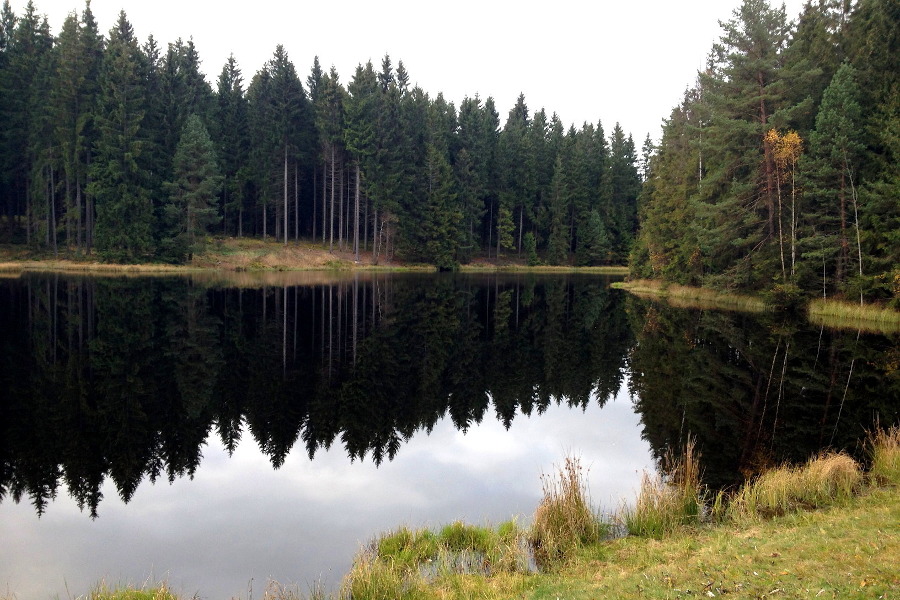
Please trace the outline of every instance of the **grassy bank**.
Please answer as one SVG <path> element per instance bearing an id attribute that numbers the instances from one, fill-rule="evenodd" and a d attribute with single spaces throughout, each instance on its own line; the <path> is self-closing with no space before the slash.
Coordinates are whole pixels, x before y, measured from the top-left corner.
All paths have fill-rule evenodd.
<path id="1" fill-rule="evenodd" d="M 808 309 L 809 318 L 811 322 L 828 327 L 856 329 L 869 332 L 884 333 L 900 333 L 900 311 L 885 307 L 823 299 L 817 299 L 810 302 Z"/>
<path id="2" fill-rule="evenodd" d="M 505 598 L 549 599 L 734 597 L 748 598 L 896 598 L 900 592 L 900 442 L 900 427 L 872 434 L 867 444 L 872 463 L 868 471 L 842 453 L 812 457 L 805 465 L 779 467 L 752 479 L 739 490 L 710 498 L 699 481 L 698 454 L 689 446 L 679 459 L 670 458 L 664 478 L 648 478 L 634 506 L 611 520 L 601 518 L 591 509 L 579 461 L 569 458 L 556 473 L 544 476 L 544 496 L 529 528 L 512 521 L 493 528 L 454 523 L 436 531 L 401 528 L 373 540 L 358 556 L 334 597 L 316 589 L 288 588 L 271 582 L 261 597 L 274 600 L 353 598 L 357 600 Z M 139 590 L 98 590 L 85 597 L 94 600 L 176 600 L 167 587 Z M 627 525 L 629 535 L 610 536 Z"/>
<path id="3" fill-rule="evenodd" d="M 663 299 L 673 306 L 691 308 L 705 308 L 721 310 L 731 310 L 760 313 L 768 310 L 766 302 L 757 296 L 722 293 L 712 289 L 679 285 L 653 280 L 635 280 L 626 282 L 615 282 L 612 287 L 626 290 L 637 296 Z"/>
<path id="4" fill-rule="evenodd" d="M 655 280 L 635 280 L 631 281 L 613 283 L 612 287 L 625 290 L 637 296 L 663 300 L 673 306 L 684 308 L 693 308 L 761 313 L 771 310 L 765 299 L 758 296 L 722 293 L 712 289 L 679 285 Z M 870 333 L 895 334 L 900 332 L 900 311 L 879 305 L 854 303 L 835 299 L 813 299 L 807 306 L 807 314 L 811 323 L 831 328 L 859 330 Z"/>
<path id="5" fill-rule="evenodd" d="M 361 252 L 358 260 L 353 252 L 335 247 L 330 249 L 325 245 L 304 240 L 285 243 L 255 238 L 211 238 L 206 251 L 194 257 L 189 265 L 175 265 L 154 263 L 136 264 L 106 264 L 93 255 L 61 259 L 53 254 L 32 251 L 19 245 L 0 245 L 0 274 L 15 275 L 24 271 L 62 272 L 107 275 L 135 274 L 140 275 L 166 274 L 203 271 L 236 272 L 327 271 L 435 271 L 431 265 L 375 257 L 372 252 Z M 480 258 L 459 267 L 462 272 L 525 272 L 548 273 L 583 273 L 613 275 L 627 275 L 628 267 L 582 267 L 528 266 L 523 258 L 513 254 L 489 258 Z"/>

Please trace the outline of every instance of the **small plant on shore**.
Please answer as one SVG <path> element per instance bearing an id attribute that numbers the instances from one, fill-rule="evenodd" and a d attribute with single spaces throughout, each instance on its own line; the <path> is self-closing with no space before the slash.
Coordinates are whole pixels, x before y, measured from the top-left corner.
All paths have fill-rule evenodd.
<path id="1" fill-rule="evenodd" d="M 781 515 L 804 508 L 816 508 L 830 505 L 850 499 L 862 483 L 862 472 L 857 462 L 844 453 L 829 453 L 815 457 L 801 467 L 784 466 L 767 471 L 755 479 L 744 484 L 731 500 L 728 509 L 728 515 L 739 520 Z"/>
<path id="2" fill-rule="evenodd" d="M 344 578 L 340 594 L 341 598 L 351 598 L 355 600 L 393 600 L 398 599 L 411 600 L 426 597 L 426 581 L 418 569 L 411 569 L 389 560 L 382 559 L 369 549 L 360 553 L 356 558 L 350 571 Z"/>
<path id="3" fill-rule="evenodd" d="M 375 556 L 389 559 L 398 566 L 412 569 L 425 562 L 435 560 L 439 552 L 439 542 L 434 533 L 428 530 L 413 531 L 406 527 L 402 527 L 394 532 L 382 536 L 374 543 Z"/>
<path id="4" fill-rule="evenodd" d="M 622 519 L 630 535 L 658 538 L 671 533 L 681 526 L 699 522 L 703 503 L 703 496 L 700 467 L 700 455 L 693 440 L 688 440 L 679 458 L 669 451 L 664 458 L 662 472 L 652 476 L 644 472 L 639 494 L 634 507 L 625 508 L 622 513 Z"/>
<path id="5" fill-rule="evenodd" d="M 90 592 L 88 596 L 88 600 L 177 600 L 177 596 L 169 590 L 166 584 L 162 583 L 152 587 L 149 586 L 140 588 L 128 587 L 119 588 L 112 590 L 103 582 L 102 582 Z"/>
<path id="6" fill-rule="evenodd" d="M 607 534 L 607 528 L 590 508 L 588 492 L 584 480 L 584 471 L 578 458 L 567 457 L 555 477 L 542 474 L 543 497 L 535 513 L 529 539 L 538 566 L 545 570 L 551 570 L 564 562 L 574 550 L 584 545 L 599 542 Z"/>
<path id="7" fill-rule="evenodd" d="M 886 430 L 880 428 L 868 436 L 867 447 L 871 460 L 870 478 L 878 485 L 900 485 L 900 427 L 896 425 Z"/>

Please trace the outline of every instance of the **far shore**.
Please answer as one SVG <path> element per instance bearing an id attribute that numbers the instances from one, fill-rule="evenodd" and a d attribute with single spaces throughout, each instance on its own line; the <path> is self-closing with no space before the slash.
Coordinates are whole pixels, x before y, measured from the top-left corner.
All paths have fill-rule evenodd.
<path id="1" fill-rule="evenodd" d="M 287 243 L 248 238 L 214 238 L 206 252 L 193 258 L 189 264 L 179 265 L 154 262 L 126 264 L 104 262 L 94 255 L 78 257 L 62 257 L 44 253 L 36 254 L 19 245 L 0 245 L 0 277 L 16 276 L 24 271 L 90 274 L 105 276 L 132 275 L 144 276 L 182 274 L 204 272 L 232 272 L 343 271 L 433 272 L 438 270 L 432 265 L 376 256 L 370 251 L 360 253 L 358 258 L 353 251 L 302 240 Z M 512 252 L 495 257 L 476 257 L 472 262 L 460 265 L 458 271 L 470 273 L 518 271 L 540 273 L 587 273 L 624 276 L 628 274 L 627 266 L 574 267 L 570 266 L 528 265 L 524 257 Z"/>

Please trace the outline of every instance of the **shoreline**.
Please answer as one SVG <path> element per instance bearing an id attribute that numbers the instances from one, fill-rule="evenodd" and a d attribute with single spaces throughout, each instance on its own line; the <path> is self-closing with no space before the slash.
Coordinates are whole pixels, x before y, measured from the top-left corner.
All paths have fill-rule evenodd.
<path id="1" fill-rule="evenodd" d="M 612 283 L 612 287 L 626 291 L 638 297 L 664 301 L 675 307 L 686 308 L 722 310 L 758 314 L 775 311 L 772 305 L 759 295 L 730 294 L 707 288 L 687 286 L 655 280 L 636 280 Z M 858 304 L 839 298 L 814 298 L 802 303 L 802 313 L 810 323 L 831 328 L 852 330 L 889 335 L 900 333 L 900 311 L 877 304 Z"/>
<path id="2" fill-rule="evenodd" d="M 361 253 L 358 261 L 352 252 L 338 249 L 330 250 L 316 243 L 305 241 L 292 241 L 287 244 L 250 238 L 216 238 L 205 253 L 195 257 L 189 264 L 181 265 L 161 263 L 105 263 L 92 256 L 77 258 L 64 258 L 32 253 L 20 246 L 7 244 L 0 246 L 0 277 L 16 276 L 23 272 L 68 273 L 104 276 L 133 275 L 142 276 L 204 273 L 343 272 L 438 272 L 433 265 L 395 260 L 375 259 L 371 252 Z M 477 257 L 472 261 L 458 266 L 457 273 L 521 272 L 526 273 L 582 273 L 624 276 L 629 272 L 627 266 L 578 267 L 572 266 L 527 265 L 525 259 L 517 255 L 511 254 L 493 258 Z"/>

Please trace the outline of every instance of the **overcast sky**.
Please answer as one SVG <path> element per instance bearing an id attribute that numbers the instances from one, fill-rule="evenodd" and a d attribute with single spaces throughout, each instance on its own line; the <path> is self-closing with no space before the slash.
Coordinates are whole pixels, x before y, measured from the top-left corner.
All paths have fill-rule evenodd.
<path id="1" fill-rule="evenodd" d="M 111 28 L 120 9 L 124 9 L 142 43 L 151 32 L 160 44 L 193 37 L 203 62 L 203 71 L 214 82 L 231 52 L 235 55 L 247 81 L 271 57 L 277 43 L 284 44 L 304 83 L 316 54 L 325 69 L 334 64 L 345 86 L 358 64 L 371 59 L 377 70 L 385 53 L 403 62 L 412 80 L 433 97 L 440 92 L 457 106 L 465 96 L 494 97 L 502 124 L 521 91 L 530 110 L 555 111 L 566 125 L 601 121 L 608 134 L 616 122 L 633 135 L 638 148 L 648 132 L 657 140 L 662 120 L 681 99 L 720 33 L 718 21 L 729 19 L 741 0 L 693 0 L 685 3 L 668 0 L 509 2 L 474 0 L 434 3 L 409 0 L 292 2 L 268 0 L 200 2 L 193 0 L 92 0 L 92 9 L 104 34 Z M 83 11 L 84 0 L 34 0 L 39 13 L 46 14 L 55 35 L 69 11 Z M 796 19 L 804 0 L 786 1 L 788 19 Z M 22 13 L 27 0 L 15 0 L 11 3 L 17 15 Z"/>

